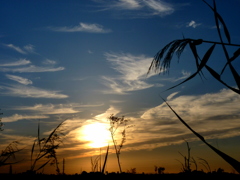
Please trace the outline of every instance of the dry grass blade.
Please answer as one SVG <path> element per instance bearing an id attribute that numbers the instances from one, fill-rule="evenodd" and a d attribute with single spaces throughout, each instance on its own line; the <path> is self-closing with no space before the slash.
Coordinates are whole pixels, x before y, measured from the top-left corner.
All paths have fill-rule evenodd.
<path id="1" fill-rule="evenodd" d="M 49 136 L 45 142 L 46 145 L 52 137 L 60 126 L 62 125 L 64 121 L 62 122 L 51 132 Z"/>
<path id="2" fill-rule="evenodd" d="M 221 72 L 221 76 L 222 75 L 224 71 L 229 64 L 230 63 L 236 59 L 240 54 L 240 48 L 238 48 L 234 53 L 234 54 L 227 63 L 226 63 Z"/>
<path id="3" fill-rule="evenodd" d="M 222 24 L 224 28 L 225 35 L 230 43 L 230 36 L 227 28 L 222 18 L 218 13 L 217 11 L 216 4 L 215 0 L 213 1 L 214 5 L 214 8 L 213 8 L 207 3 L 203 0 L 214 12 L 215 22 L 217 27 L 218 33 L 223 49 L 225 55 L 229 66 L 232 74 L 239 89 L 240 89 L 240 77 L 239 75 L 231 63 L 227 50 L 223 42 L 223 41 L 220 29 L 219 22 L 218 22 L 219 20 Z"/>
<path id="4" fill-rule="evenodd" d="M 37 171 L 41 169 L 47 165 L 50 161 L 49 159 L 48 161 L 47 161 L 43 164 L 36 170 L 34 171 Z"/>
<path id="5" fill-rule="evenodd" d="M 213 77 L 227 87 L 233 91 L 238 94 L 240 94 L 240 90 L 234 88 L 230 86 L 223 81 L 221 79 L 220 75 L 210 67 L 206 65 L 205 64 L 206 69 L 210 72 Z"/>
<path id="6" fill-rule="evenodd" d="M 108 145 L 105 157 L 103 166 L 102 171 L 102 173 L 104 173 L 107 161 L 109 149 L 109 143 Z"/>
<path id="7" fill-rule="evenodd" d="M 202 158 L 197 158 L 202 161 L 204 161 L 199 163 L 201 164 L 206 168 L 208 172 L 211 172 L 211 169 L 209 163 L 207 162 L 208 161 Z"/>
<path id="8" fill-rule="evenodd" d="M 37 134 L 38 138 L 38 143 L 39 149 L 41 149 L 41 145 L 40 136 L 40 122 L 38 120 L 38 136 Z"/>
<path id="9" fill-rule="evenodd" d="M 31 167 L 32 165 L 33 156 L 35 145 L 36 140 L 35 139 L 31 150 Z"/>
<path id="10" fill-rule="evenodd" d="M 200 64 L 199 64 L 196 72 L 183 81 L 176 85 L 171 87 L 172 88 L 168 88 L 166 91 L 174 88 L 190 80 L 196 76 L 198 74 L 199 74 L 204 66 L 206 66 L 206 64 L 208 61 L 214 49 L 216 44 L 213 44 L 208 50 L 205 54 Z"/>
<path id="11" fill-rule="evenodd" d="M 216 26 L 220 34 L 220 26 L 218 21 L 220 21 L 223 26 L 224 32 L 229 44 L 231 43 L 231 39 L 230 34 L 226 25 L 223 19 L 219 13 L 217 11 L 216 4 L 215 0 L 213 1 L 214 5 L 214 7 L 213 7 L 208 3 L 204 0 L 202 1 L 209 6 L 212 10 L 214 12 L 215 18 Z"/>
<path id="12" fill-rule="evenodd" d="M 194 42 L 190 42 L 189 45 L 191 50 L 193 54 L 195 59 L 196 67 L 198 68 L 200 64 L 199 65 L 200 57 L 198 55 L 196 45 L 197 44 L 193 41 Z M 202 75 L 204 78 L 204 75 L 200 69 L 199 74 L 202 79 Z"/>
<path id="13" fill-rule="evenodd" d="M 194 134 L 200 139 L 205 142 L 205 139 L 202 137 L 204 136 L 202 136 L 196 132 L 182 119 L 172 108 L 166 101 L 166 100 L 161 97 L 161 98 L 172 111 L 178 118 L 189 130 L 193 132 L 193 134 Z"/>

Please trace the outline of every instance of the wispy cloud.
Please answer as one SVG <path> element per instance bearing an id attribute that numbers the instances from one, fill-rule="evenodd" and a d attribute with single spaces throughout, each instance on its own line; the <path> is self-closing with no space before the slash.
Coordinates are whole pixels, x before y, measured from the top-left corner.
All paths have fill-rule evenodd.
<path id="1" fill-rule="evenodd" d="M 38 88 L 31 86 L 15 85 L 11 85 L 13 86 L 0 86 L 0 90 L 2 95 L 14 96 L 18 97 L 29 98 L 50 98 L 61 99 L 66 98 L 69 96 L 59 93 L 59 91 L 54 91 L 46 90 Z"/>
<path id="2" fill-rule="evenodd" d="M 115 1 L 111 1 L 108 5 L 105 5 L 109 8 L 120 9 L 125 9 L 132 10 L 141 9 L 143 7 L 139 1 L 137 0 L 119 0 Z"/>
<path id="3" fill-rule="evenodd" d="M 60 105 L 48 104 L 44 105 L 42 104 L 37 104 L 33 106 L 28 106 L 18 107 L 14 108 L 17 110 L 32 111 L 36 111 L 41 113 L 42 114 L 71 114 L 81 112 L 77 107 L 72 104 L 58 104 Z"/>
<path id="4" fill-rule="evenodd" d="M 8 47 L 18 52 L 19 53 L 24 54 L 28 54 L 26 52 L 19 47 L 12 44 L 6 44 L 6 47 Z"/>
<path id="5" fill-rule="evenodd" d="M 43 64 L 49 65 L 53 65 L 56 64 L 56 61 L 48 59 L 47 58 L 44 62 L 43 60 Z"/>
<path id="6" fill-rule="evenodd" d="M 19 66 L 26 65 L 31 63 L 31 61 L 24 59 L 20 59 L 20 60 L 13 62 L 11 62 L 0 64 L 0 66 L 4 67 Z"/>
<path id="7" fill-rule="evenodd" d="M 169 95 L 172 96 L 168 98 L 168 102 L 177 113 L 198 132 L 206 136 L 206 138 L 219 138 L 232 137 L 240 134 L 236 132 L 240 127 L 239 123 L 240 115 L 240 109 L 238 105 L 240 98 L 237 94 L 229 90 L 224 89 L 220 91 L 221 92 L 202 95 L 192 96 L 181 96 L 174 98 L 172 97 L 177 95 L 176 93 Z M 176 136 L 181 134 L 188 133 L 188 129 L 183 126 L 177 126 L 181 124 L 176 117 L 166 105 L 163 103 L 156 107 L 149 109 L 140 117 L 147 121 L 159 126 L 154 126 L 159 128 L 159 134 L 163 129 L 167 130 Z M 175 125 L 183 132 L 174 133 Z"/>
<path id="8" fill-rule="evenodd" d="M 32 81 L 28 79 L 18 76 L 7 74 L 6 77 L 11 80 L 15 81 L 22 84 L 27 85 L 32 84 Z"/>
<path id="9" fill-rule="evenodd" d="M 94 119 L 102 121 L 106 121 L 109 117 L 111 114 L 117 115 L 117 114 L 121 111 L 113 106 L 112 106 L 109 108 L 103 113 L 95 116 Z"/>
<path id="10" fill-rule="evenodd" d="M 27 44 L 29 45 L 24 46 L 24 48 L 27 52 L 31 53 L 35 53 L 35 47 L 31 44 Z"/>
<path id="11" fill-rule="evenodd" d="M 9 68 L 0 68 L 0 71 L 5 72 L 15 72 L 13 73 L 17 72 L 21 73 L 25 72 L 29 73 L 40 72 L 50 72 L 61 71 L 65 69 L 64 67 L 43 67 L 32 65 L 25 67 Z"/>
<path id="12" fill-rule="evenodd" d="M 128 12 L 134 11 L 134 12 L 138 11 L 138 13 L 136 13 L 132 14 L 132 17 L 144 17 L 157 15 L 160 16 L 165 16 L 173 13 L 175 10 L 172 4 L 166 2 L 162 0 L 115 0 L 111 1 L 101 1 L 101 3 L 103 3 L 105 7 L 104 11 L 105 10 L 108 10 L 113 9 L 116 11 L 122 11 L 120 10 L 130 11 Z"/>
<path id="13" fill-rule="evenodd" d="M 161 77 L 161 81 L 174 82 L 175 82 L 186 79 L 187 78 L 191 75 L 191 72 L 185 71 L 187 70 L 182 70 L 181 72 L 174 76 L 170 77 Z"/>
<path id="14" fill-rule="evenodd" d="M 72 27 L 65 27 L 67 26 L 61 27 L 49 27 L 50 30 L 60 32 L 79 32 L 96 33 L 108 33 L 112 31 L 110 29 L 106 29 L 101 25 L 97 24 L 81 23 L 83 22 L 79 23 L 79 25 Z"/>
<path id="15" fill-rule="evenodd" d="M 122 53 L 123 54 L 111 53 L 105 53 L 106 58 L 113 66 L 112 68 L 114 69 L 121 74 L 121 75 L 114 77 L 109 77 L 103 76 L 103 78 L 105 85 L 109 87 L 112 90 L 105 93 L 112 93 L 123 94 L 132 91 L 145 89 L 154 86 L 153 84 L 147 84 L 146 79 L 154 75 L 155 74 L 150 74 L 147 76 L 148 67 L 150 64 L 152 60 L 152 58 L 148 57 L 143 56 L 145 55 L 135 56 L 130 54 L 126 54 Z"/>
<path id="16" fill-rule="evenodd" d="M 201 25 L 201 23 L 197 23 L 193 20 L 189 22 L 188 22 L 186 26 L 187 27 L 191 27 L 195 28 Z"/>
<path id="17" fill-rule="evenodd" d="M 31 53 L 35 53 L 35 51 L 34 46 L 30 44 L 26 45 L 22 48 L 19 47 L 15 45 L 11 44 L 5 44 L 5 46 L 14 50 L 18 52 L 19 53 L 24 54 Z"/>
<path id="18" fill-rule="evenodd" d="M 174 10 L 171 4 L 161 1 L 163 0 L 156 1 L 158 0 L 144 0 L 143 2 L 145 3 L 147 7 L 154 11 L 154 13 L 152 14 L 156 15 L 160 15 L 162 16 L 171 14 L 175 11 Z"/>
<path id="19" fill-rule="evenodd" d="M 21 120 L 25 120 L 38 119 L 45 119 L 50 117 L 43 115 L 25 115 L 15 114 L 13 115 L 8 117 L 4 117 L 2 120 L 4 123 L 9 122 L 13 122 Z"/>
<path id="20" fill-rule="evenodd" d="M 45 114 L 49 115 L 54 114 L 58 115 L 65 114 L 73 114 L 81 112 L 86 108 L 99 107 L 103 105 L 104 104 L 89 104 L 71 103 L 66 103 L 64 104 L 36 104 L 32 106 L 20 106 L 14 107 L 11 109 L 16 110 L 20 110 L 25 111 L 23 112 L 30 111 L 39 114 Z"/>
<path id="21" fill-rule="evenodd" d="M 31 60 L 21 59 L 20 60 L 13 62 L 11 62 L 0 64 L 0 71 L 5 72 L 13 72 L 13 73 L 17 72 L 21 73 L 28 72 L 26 73 L 43 72 L 51 72 L 60 71 L 66 69 L 63 67 L 54 67 L 52 66 L 56 64 L 56 61 L 47 59 L 42 63 L 46 65 L 41 67 L 41 66 L 29 65 L 30 64 L 31 64 Z M 27 65 L 28 65 L 30 66 L 24 66 Z M 19 66 L 21 67 L 16 67 Z"/>

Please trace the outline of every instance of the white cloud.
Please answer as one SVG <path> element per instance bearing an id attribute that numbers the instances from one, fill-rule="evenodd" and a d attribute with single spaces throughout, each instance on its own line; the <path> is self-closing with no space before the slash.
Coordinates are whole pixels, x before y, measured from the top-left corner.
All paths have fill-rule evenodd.
<path id="1" fill-rule="evenodd" d="M 24 115 L 14 114 L 14 115 L 7 117 L 2 118 L 3 123 L 10 122 L 14 122 L 20 120 L 25 120 L 38 119 L 42 119 L 49 118 L 48 116 L 40 115 Z"/>
<path id="2" fill-rule="evenodd" d="M 19 53 L 24 54 L 31 53 L 35 53 L 35 51 L 34 46 L 30 44 L 26 45 L 22 48 L 19 47 L 12 44 L 6 44 L 5 46 L 10 48 L 18 52 Z"/>
<path id="3" fill-rule="evenodd" d="M 56 64 L 56 61 L 48 59 L 46 59 L 43 63 L 43 64 L 52 65 Z"/>
<path id="4" fill-rule="evenodd" d="M 180 92 L 175 92 L 171 94 L 167 97 L 167 100 L 169 101 Z"/>
<path id="5" fill-rule="evenodd" d="M 189 23 L 188 22 L 186 27 L 191 27 L 195 28 L 201 25 L 201 23 L 197 23 L 193 20 L 191 21 Z"/>
<path id="6" fill-rule="evenodd" d="M 35 53 L 35 50 L 33 45 L 29 44 L 25 46 L 24 45 L 24 49 L 28 52 L 31 53 Z"/>
<path id="7" fill-rule="evenodd" d="M 178 81 L 183 80 L 187 78 L 191 75 L 191 72 L 188 72 L 184 70 L 182 70 L 180 74 L 179 73 L 179 77 L 178 75 L 171 77 L 161 77 L 161 81 L 175 82 Z"/>
<path id="8" fill-rule="evenodd" d="M 114 3 L 112 4 L 107 5 L 112 8 L 121 9 L 126 9 L 133 10 L 142 8 L 142 6 L 138 0 L 120 0 L 116 1 L 111 1 Z"/>
<path id="9" fill-rule="evenodd" d="M 90 54 L 92 54 L 94 53 L 90 50 L 88 50 L 89 55 Z"/>
<path id="10" fill-rule="evenodd" d="M 236 135 L 235 131 L 230 132 L 230 129 L 240 128 L 239 122 L 240 118 L 240 109 L 238 105 L 239 104 L 240 96 L 230 90 L 224 89 L 220 91 L 221 92 L 202 95 L 194 96 L 181 96 L 174 98 L 167 98 L 170 100 L 168 102 L 173 109 L 194 129 L 201 134 L 209 134 L 208 138 L 219 137 L 217 138 L 231 137 Z M 167 128 L 171 131 L 171 127 L 174 128 L 175 124 L 181 124 L 177 118 L 166 105 L 167 104 L 163 103 L 162 104 L 154 108 L 147 110 L 140 118 L 147 120 L 157 120 L 156 124 L 157 123 L 163 127 Z M 188 129 L 184 126 L 178 128 L 188 132 Z M 224 131 L 229 132 L 225 135 Z M 173 94 L 169 96 L 177 95 Z M 219 132 L 221 134 L 216 134 Z M 236 133 L 239 135 L 240 133 Z"/>
<path id="11" fill-rule="evenodd" d="M 58 104 L 60 105 L 48 104 L 45 105 L 41 104 L 37 104 L 33 106 L 28 106 L 18 107 L 14 109 L 20 110 L 37 111 L 42 113 L 40 114 L 72 114 L 77 113 L 82 111 L 79 110 L 75 110 L 80 108 L 76 108 L 74 105 L 70 104 Z"/>
<path id="12" fill-rule="evenodd" d="M 19 53 L 24 54 L 28 54 L 26 52 L 19 47 L 12 44 L 6 44 L 6 46 L 18 52 Z"/>
<path id="13" fill-rule="evenodd" d="M 7 74 L 6 77 L 11 80 L 15 81 L 22 84 L 27 85 L 32 84 L 32 81 L 28 79 L 18 76 Z"/>
<path id="14" fill-rule="evenodd" d="M 130 91 L 140 90 L 152 87 L 154 86 L 153 84 L 149 84 L 145 81 L 150 77 L 154 75 L 153 73 L 148 75 L 147 76 L 148 68 L 152 60 L 152 58 L 143 56 L 143 55 L 138 56 L 134 56 L 130 54 L 126 54 L 122 53 L 123 54 L 109 53 L 105 53 L 105 55 L 108 61 L 112 63 L 114 69 L 122 75 L 115 77 L 108 77 L 104 76 L 102 77 L 105 81 L 105 85 L 109 87 L 112 91 L 108 91 L 104 93 L 112 93 L 123 94 Z"/>
<path id="15" fill-rule="evenodd" d="M 26 98 L 52 98 L 59 99 L 66 98 L 69 96 L 62 94 L 60 94 L 59 91 L 51 91 L 38 88 L 31 86 L 13 85 L 11 86 L 0 86 L 0 91 L 2 90 L 1 94 L 4 95 L 14 96 Z"/>
<path id="16" fill-rule="evenodd" d="M 112 106 L 110 108 L 105 111 L 105 112 L 94 117 L 94 119 L 102 121 L 105 121 L 106 123 L 106 120 L 111 116 L 109 115 L 113 115 L 112 114 L 116 116 L 120 111 L 120 110 Z"/>
<path id="17" fill-rule="evenodd" d="M 5 72 L 17 72 L 21 73 L 25 72 L 29 73 L 40 72 L 51 72 L 60 71 L 66 69 L 63 67 L 56 67 L 58 68 L 50 67 L 41 67 L 33 65 L 31 65 L 27 67 L 8 68 L 0 68 L 0 71 Z"/>
<path id="18" fill-rule="evenodd" d="M 192 73 L 182 70 L 181 72 L 182 76 L 173 80 L 173 81 L 177 81 L 188 78 L 191 74 Z"/>
<path id="19" fill-rule="evenodd" d="M 96 24 L 81 23 L 80 22 L 78 26 L 70 27 L 49 27 L 49 29 L 53 31 L 64 32 L 80 32 L 97 33 L 108 33 L 112 31 L 109 29 L 104 29 L 102 25 Z"/>
<path id="20" fill-rule="evenodd" d="M 13 62 L 6 63 L 0 64 L 0 66 L 5 67 L 11 66 L 9 67 L 14 66 L 19 66 L 26 65 L 31 63 L 31 61 L 24 59 L 20 59 L 20 60 Z"/>
<path id="21" fill-rule="evenodd" d="M 165 2 L 162 0 L 114 0 L 112 1 L 101 1 L 101 3 L 105 3 L 105 10 L 113 9 L 118 11 L 122 10 L 129 11 L 134 11 L 133 15 L 132 13 L 131 15 L 135 17 L 143 17 L 156 15 L 163 16 L 171 14 L 174 12 L 174 9 L 172 4 Z M 135 11 L 138 11 L 137 16 L 135 12 Z"/>
<path id="22" fill-rule="evenodd" d="M 147 7 L 154 11 L 155 16 L 156 15 L 160 15 L 162 16 L 166 15 L 171 14 L 174 12 L 173 6 L 168 3 L 162 1 L 152 0 L 144 0 L 143 2 L 145 3 Z"/>

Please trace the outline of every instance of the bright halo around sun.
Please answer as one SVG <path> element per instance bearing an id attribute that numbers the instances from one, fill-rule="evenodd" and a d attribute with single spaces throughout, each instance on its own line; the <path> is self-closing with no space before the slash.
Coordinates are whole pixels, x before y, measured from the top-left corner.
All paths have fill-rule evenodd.
<path id="1" fill-rule="evenodd" d="M 92 124 L 88 124 L 83 126 L 81 130 L 82 137 L 79 137 L 79 139 L 81 139 L 85 141 L 89 141 L 88 146 L 94 148 L 98 148 L 102 147 L 107 146 L 111 139 L 110 133 L 108 129 L 109 127 L 108 125 L 101 123 L 94 123 Z"/>

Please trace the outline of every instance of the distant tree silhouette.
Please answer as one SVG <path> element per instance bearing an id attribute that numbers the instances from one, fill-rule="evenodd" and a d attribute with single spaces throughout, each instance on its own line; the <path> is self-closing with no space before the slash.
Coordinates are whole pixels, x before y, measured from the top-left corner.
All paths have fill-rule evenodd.
<path id="1" fill-rule="evenodd" d="M 217 31 L 220 41 L 220 42 L 211 41 L 200 39 L 195 39 L 185 38 L 173 41 L 169 43 L 156 54 L 149 68 L 148 72 L 152 71 L 150 70 L 159 71 L 159 73 L 164 73 L 169 72 L 171 61 L 174 54 L 176 54 L 179 59 L 181 54 L 188 44 L 193 55 L 196 65 L 196 72 L 183 81 L 176 85 L 167 89 L 168 90 L 172 89 L 192 79 L 198 75 L 200 75 L 200 77 L 204 77 L 202 70 L 205 69 L 219 82 L 231 90 L 240 95 L 240 76 L 233 64 L 240 54 L 240 44 L 231 44 L 231 37 L 227 27 L 223 19 L 218 12 L 217 9 L 215 0 L 213 0 L 213 6 L 212 6 L 204 0 L 202 0 L 213 12 Z M 203 136 L 202 136 L 191 128 L 172 108 L 162 97 L 163 100 L 178 118 L 187 128 L 216 153 L 220 156 L 234 168 L 240 174 L 240 162 L 227 155 L 221 151 L 217 149 L 208 143 L 206 141 Z M 213 67 L 212 67 L 207 64 L 217 44 L 222 47 L 226 59 L 226 63 L 222 68 L 220 73 L 216 72 Z M 227 67 L 228 67 L 237 87 L 231 85 L 223 80 L 222 77 Z M 201 59 L 197 50 L 197 46 L 207 43 L 212 44 L 210 48 L 205 53 Z M 231 57 L 226 47 L 239 47 L 235 51 Z M 223 34 L 227 40 L 226 44 L 223 40 Z M 223 29 L 223 33 L 220 28 L 220 24 Z"/>

